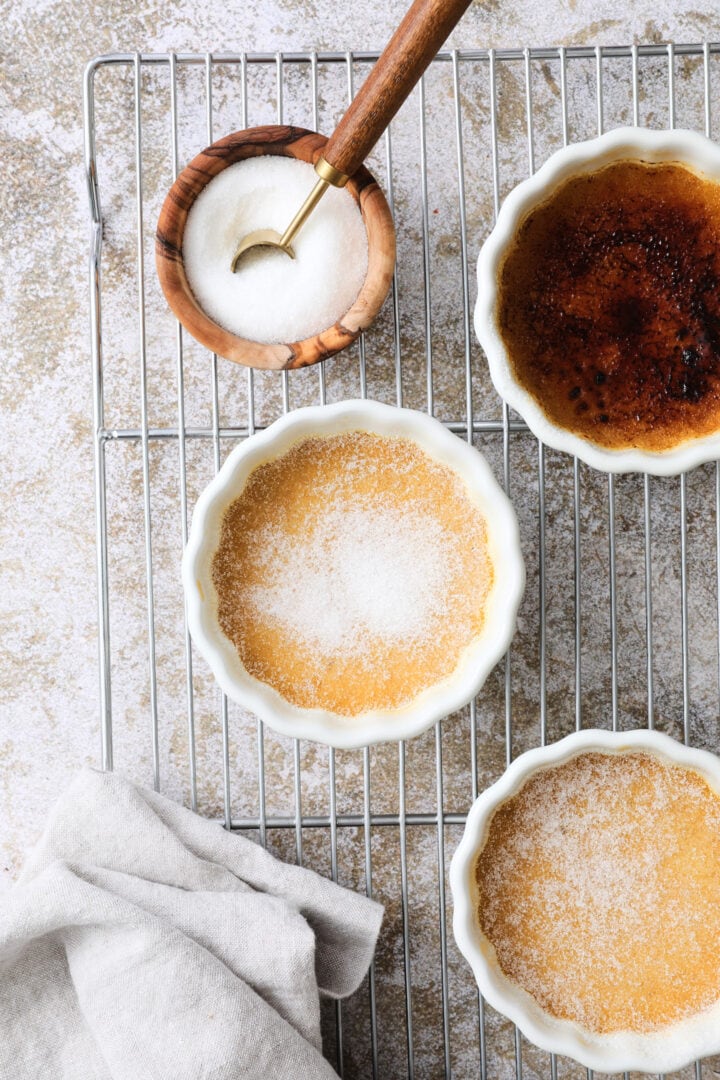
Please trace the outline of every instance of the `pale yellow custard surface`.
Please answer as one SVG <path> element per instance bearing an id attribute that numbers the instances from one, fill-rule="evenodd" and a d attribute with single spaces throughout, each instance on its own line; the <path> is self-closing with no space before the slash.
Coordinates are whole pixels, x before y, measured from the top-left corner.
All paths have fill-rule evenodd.
<path id="1" fill-rule="evenodd" d="M 356 716 L 368 711 L 401 709 L 425 690 L 450 677 L 484 626 L 486 605 L 494 576 L 486 523 L 458 473 L 433 459 L 411 439 L 355 431 L 346 434 L 307 438 L 252 472 L 241 495 L 227 508 L 212 568 L 221 629 L 234 645 L 246 670 L 298 707 Z"/>
<path id="2" fill-rule="evenodd" d="M 475 868 L 478 922 L 507 978 L 529 992 L 542 1008 L 556 1018 L 574 1021 L 593 1033 L 652 1032 L 704 1011 L 720 999 L 720 798 L 699 773 L 644 752 L 583 753 L 564 764 L 539 771 L 495 811 Z"/>

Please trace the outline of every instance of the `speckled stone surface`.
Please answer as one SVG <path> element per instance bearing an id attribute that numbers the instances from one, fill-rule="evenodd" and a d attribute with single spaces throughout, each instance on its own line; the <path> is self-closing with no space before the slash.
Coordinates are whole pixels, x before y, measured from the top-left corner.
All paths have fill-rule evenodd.
<path id="1" fill-rule="evenodd" d="M 452 908 L 437 853 L 448 863 L 462 827 L 434 825 L 441 775 L 444 809 L 459 814 L 505 767 L 507 722 L 512 721 L 511 754 L 572 731 L 580 707 L 584 726 L 632 728 L 652 721 L 671 734 L 718 751 L 718 479 L 714 464 L 697 469 L 684 481 L 602 476 L 538 445 L 529 435 L 513 432 L 509 439 L 510 492 L 519 516 L 529 579 L 510 662 L 511 698 L 506 710 L 506 666 L 495 669 L 477 702 L 475 755 L 471 755 L 469 709 L 406 746 L 335 753 L 264 732 L 265 785 L 259 787 L 257 722 L 231 705 L 227 717 L 229 808 L 233 821 L 257 818 L 263 793 L 267 818 L 292 819 L 299 796 L 304 816 L 349 815 L 342 828 L 267 828 L 267 843 L 281 858 L 296 858 L 356 889 L 366 889 L 366 839 L 362 825 L 367 765 L 373 815 L 427 814 L 424 825 L 374 824 L 369 836 L 373 892 L 387 910 L 374 972 L 377 1075 L 385 1080 L 410 1074 L 409 1043 L 416 1077 L 478 1077 L 484 1055 L 489 1078 L 516 1075 L 516 1044 L 511 1026 L 488 1008 L 481 1018 L 471 973 L 438 919 L 441 902 Z M 230 4 L 150 3 L 138 11 L 120 0 L 96 4 L 6 1 L 0 5 L 0 140 L 4 165 L 0 217 L 3 247 L 0 465 L 6 494 L 0 525 L 2 656 L 0 682 L 0 887 L 10 887 L 58 792 L 79 764 L 100 762 L 100 738 L 88 260 L 90 221 L 83 166 L 82 75 L 86 60 L 104 53 L 378 49 L 402 15 L 402 5 L 284 0 Z M 445 62 L 429 72 L 424 87 L 427 220 L 422 211 L 423 169 L 419 93 L 414 94 L 393 126 L 391 175 L 399 244 L 396 351 L 392 303 L 366 338 L 364 375 L 357 347 L 327 363 L 324 385 L 329 402 L 360 394 L 397 402 L 396 358 L 400 359 L 403 405 L 433 410 L 443 421 L 465 422 L 469 383 L 474 420 L 500 421 L 502 413 L 474 338 L 466 345 L 453 67 Z M 146 489 L 141 440 L 110 436 L 105 444 L 114 766 L 141 783 L 153 784 L 153 708 L 157 713 L 157 773 L 161 790 L 189 805 L 193 796 L 183 614 L 178 565 L 182 546 L 180 460 L 177 437 L 151 438 Z M 97 163 L 104 218 L 102 271 L 105 426 L 110 433 L 138 431 L 142 417 L 133 69 L 102 64 L 95 73 Z M 474 4 L 450 42 L 459 48 L 720 40 L 720 15 L 688 3 L 570 0 L 545 6 L 493 1 Z M 168 65 L 144 66 L 141 75 L 147 419 L 150 429 L 176 429 L 178 421 L 177 333 L 154 278 L 151 231 L 172 174 Z M 488 64 L 458 62 L 470 268 L 493 219 L 492 131 Z M 218 693 L 201 659 L 193 657 L 196 805 L 203 814 L 224 817 L 223 718 Z M 524 63 L 496 65 L 499 196 L 529 172 Z M 283 382 L 277 375 L 255 375 L 251 412 L 247 373 L 221 361 L 217 365 L 217 414 L 221 428 L 268 423 L 283 410 Z M 534 167 L 563 143 L 560 60 L 531 61 Z M 208 141 L 206 68 L 180 62 L 177 73 L 178 158 L 181 165 Z M 185 424 L 195 434 L 213 429 L 213 365 L 204 350 L 185 339 L 183 357 Z M 371 1009 L 367 983 L 342 1009 L 342 1061 L 346 1077 L 372 1076 Z M 567 63 L 568 138 L 579 139 L 597 132 L 596 65 L 593 58 Z M 239 65 L 211 64 L 213 136 L 241 127 L 244 107 Z M 676 124 L 704 129 L 703 59 L 679 57 L 673 67 Z M 660 128 L 670 123 L 667 57 L 640 61 L 639 122 Z M 633 121 L 630 57 L 603 61 L 603 123 L 607 127 Z M 192 436 L 186 440 L 187 510 L 235 440 Z M 281 68 L 283 117 L 313 127 L 312 66 L 287 63 Z M 248 65 L 248 123 L 276 121 L 278 67 L 274 64 Z M 342 112 L 348 89 L 345 65 L 318 64 L 318 129 L 329 132 Z M 144 506 L 146 490 L 151 529 L 157 683 L 150 681 Z M 319 371 L 293 373 L 285 387 L 290 407 L 320 401 Z M 503 477 L 503 432 L 478 431 L 475 443 Z M 551 1076 L 550 1058 L 521 1040 L 523 1076 Z M 576 695 L 575 533 L 580 536 L 580 693 Z M 713 132 L 720 131 L 720 59 L 712 56 L 709 72 Z M 646 573 L 652 600 L 651 686 L 647 676 Z M 337 1062 L 337 1015 L 326 1012 L 327 1053 Z M 380 181 L 389 186 L 384 144 L 371 157 Z M 433 328 L 425 337 L 425 253 Z M 558 1076 L 583 1077 L 585 1071 L 561 1061 Z M 646 562 L 646 497 L 651 525 L 650 559 Z M 720 1072 L 720 1059 L 703 1065 L 704 1078 Z"/>

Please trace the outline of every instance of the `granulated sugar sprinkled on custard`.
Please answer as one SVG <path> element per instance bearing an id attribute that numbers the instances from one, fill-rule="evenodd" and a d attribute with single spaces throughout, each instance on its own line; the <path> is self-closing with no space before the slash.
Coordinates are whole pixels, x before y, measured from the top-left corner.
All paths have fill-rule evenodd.
<path id="1" fill-rule="evenodd" d="M 483 629 L 485 604 L 493 579 L 484 521 L 455 472 L 433 461 L 411 440 L 354 432 L 350 434 L 303 440 L 281 457 L 254 470 L 241 496 L 226 511 L 219 547 L 213 562 L 213 578 L 219 599 L 219 621 L 224 633 L 232 640 L 246 669 L 297 706 L 354 715 L 373 709 L 397 709 L 453 673 L 467 648 Z"/>
<path id="2" fill-rule="evenodd" d="M 623 1030 L 649 1032 L 704 1010 L 720 998 L 720 800 L 697 772 L 664 762 L 647 753 L 585 753 L 563 765 L 538 772 L 494 813 L 484 848 L 476 864 L 479 924 L 495 950 L 501 970 L 555 1017 L 572 1020 L 597 1034 Z"/>
<path id="3" fill-rule="evenodd" d="M 345 650 L 356 651 L 363 638 L 389 643 L 416 640 L 427 632 L 428 622 L 442 614 L 453 570 L 457 570 L 457 557 L 444 558 L 443 549 L 446 539 L 441 524 L 412 510 L 371 505 L 352 509 L 332 508 L 313 530 L 311 549 L 300 536 L 288 539 L 281 562 L 277 558 L 275 530 L 268 528 L 257 537 L 264 548 L 262 561 L 268 571 L 269 584 L 254 585 L 246 591 L 250 609 L 256 619 L 265 615 L 315 648 L 330 654 Z"/>

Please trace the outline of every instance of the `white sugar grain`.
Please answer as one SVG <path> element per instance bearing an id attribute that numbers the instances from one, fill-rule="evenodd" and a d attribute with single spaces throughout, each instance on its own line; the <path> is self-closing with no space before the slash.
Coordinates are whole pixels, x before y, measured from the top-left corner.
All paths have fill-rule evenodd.
<path id="1" fill-rule="evenodd" d="M 222 171 L 200 192 L 187 218 L 183 244 L 183 260 L 188 281 L 198 303 L 215 322 L 239 336 L 264 344 L 299 341 L 329 328 L 350 309 L 364 282 L 368 266 L 367 237 L 359 209 L 347 190 L 330 187 L 293 242 L 295 260 L 280 252 L 264 250 L 246 255 L 237 274 L 230 267 L 239 241 L 253 230 L 271 228 L 282 234 L 318 178 L 311 164 L 291 158 L 264 156 L 236 163 Z"/>

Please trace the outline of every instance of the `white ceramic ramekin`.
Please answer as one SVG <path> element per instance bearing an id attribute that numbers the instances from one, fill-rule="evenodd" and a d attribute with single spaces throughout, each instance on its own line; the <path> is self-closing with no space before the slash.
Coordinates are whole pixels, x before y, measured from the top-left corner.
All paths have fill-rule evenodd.
<path id="1" fill-rule="evenodd" d="M 493 383 L 503 399 L 522 416 L 534 434 L 548 445 L 576 456 L 595 468 L 608 472 L 646 472 L 658 475 L 675 475 L 703 462 L 720 458 L 720 433 L 684 442 L 671 449 L 655 452 L 633 449 L 611 450 L 593 443 L 559 426 L 548 418 L 532 395 L 517 382 L 497 322 L 498 279 L 501 265 L 521 223 L 533 209 L 545 201 L 568 178 L 593 172 L 615 161 L 633 160 L 654 163 L 679 163 L 708 178 L 720 181 L 720 147 L 700 134 L 686 130 L 651 130 L 627 127 L 614 130 L 595 139 L 567 146 L 554 154 L 534 175 L 514 188 L 503 203 L 494 228 L 480 251 L 477 268 L 478 294 L 474 316 L 476 334 L 486 354 Z"/>
<path id="2" fill-rule="evenodd" d="M 450 881 L 454 904 L 453 930 L 456 942 L 471 966 L 480 991 L 491 1006 L 512 1020 L 533 1043 L 547 1051 L 571 1057 L 587 1068 L 606 1073 L 634 1071 L 656 1073 L 675 1072 L 696 1059 L 720 1052 L 720 1001 L 706 1011 L 651 1033 L 619 1032 L 602 1035 L 593 1033 L 570 1021 L 556 1019 L 540 1007 L 532 996 L 504 975 L 497 962 L 494 949 L 476 923 L 477 891 L 474 874 L 475 861 L 485 842 L 491 818 L 499 805 L 518 792 L 532 774 L 587 752 L 621 753 L 627 751 L 645 751 L 666 761 L 695 770 L 720 795 L 720 759 L 707 752 L 689 748 L 664 735 L 647 729 L 620 733 L 589 729 L 572 734 L 556 743 L 526 752 L 516 759 L 496 783 L 482 793 L 471 808 L 462 839 L 451 862 Z"/>
<path id="3" fill-rule="evenodd" d="M 516 615 L 524 587 L 524 569 L 515 512 L 481 454 L 426 414 L 369 401 L 348 401 L 333 405 L 296 409 L 235 448 L 196 504 L 183 564 L 183 578 L 191 636 L 226 694 L 280 732 L 345 749 L 411 737 L 468 702 L 478 692 L 491 669 L 505 653 L 514 634 Z M 394 710 L 366 712 L 355 717 L 341 716 L 322 709 L 301 709 L 287 701 L 275 689 L 249 675 L 231 642 L 222 632 L 217 621 L 217 597 L 211 574 L 212 558 L 218 545 L 223 514 L 230 503 L 239 496 L 251 472 L 258 466 L 281 455 L 302 439 L 359 430 L 413 440 L 434 459 L 454 470 L 465 483 L 468 494 L 485 518 L 495 579 L 488 599 L 483 633 L 469 646 L 452 676 L 425 691 L 405 707 Z"/>

